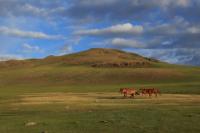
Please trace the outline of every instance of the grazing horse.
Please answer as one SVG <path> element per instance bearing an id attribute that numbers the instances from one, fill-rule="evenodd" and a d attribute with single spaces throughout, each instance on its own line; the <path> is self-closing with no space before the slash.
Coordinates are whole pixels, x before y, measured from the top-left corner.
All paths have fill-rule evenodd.
<path id="1" fill-rule="evenodd" d="M 140 89 L 142 95 L 144 95 L 148 94 L 150 98 L 152 95 L 152 94 L 156 94 L 155 95 L 156 98 L 159 93 L 160 95 L 160 93 L 159 89 L 151 88 L 149 89 Z"/>
<path id="2" fill-rule="evenodd" d="M 126 96 L 131 95 L 131 97 L 135 98 L 134 97 L 134 96 L 139 94 L 136 89 L 132 88 L 121 88 L 120 91 L 120 93 L 124 94 L 124 97 L 128 97 Z"/>

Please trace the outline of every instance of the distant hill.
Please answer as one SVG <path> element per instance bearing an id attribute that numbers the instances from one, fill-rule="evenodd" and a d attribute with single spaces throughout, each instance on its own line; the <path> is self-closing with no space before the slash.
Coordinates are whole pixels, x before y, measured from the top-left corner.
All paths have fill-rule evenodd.
<path id="1" fill-rule="evenodd" d="M 0 67 L 16 67 L 18 66 L 23 67 L 27 66 L 32 67 L 30 66 L 47 65 L 85 65 L 93 67 L 151 67 L 159 64 L 164 62 L 159 61 L 155 59 L 144 57 L 137 54 L 114 49 L 97 48 L 93 48 L 88 50 L 77 53 L 70 54 L 61 56 L 49 56 L 43 59 L 38 59 L 18 60 L 11 60 L 3 62 L 0 62 Z"/>

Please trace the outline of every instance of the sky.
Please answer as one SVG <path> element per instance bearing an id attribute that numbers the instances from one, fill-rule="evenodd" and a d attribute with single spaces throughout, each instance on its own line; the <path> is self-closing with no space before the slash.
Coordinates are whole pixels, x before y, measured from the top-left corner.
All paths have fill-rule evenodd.
<path id="1" fill-rule="evenodd" d="M 0 0 L 0 60 L 36 58 L 43 58 L 50 55 L 62 55 L 77 52 L 91 48 L 114 48 L 136 53 L 145 56 L 154 58 L 171 63 L 179 64 L 200 65 L 200 0 Z"/>

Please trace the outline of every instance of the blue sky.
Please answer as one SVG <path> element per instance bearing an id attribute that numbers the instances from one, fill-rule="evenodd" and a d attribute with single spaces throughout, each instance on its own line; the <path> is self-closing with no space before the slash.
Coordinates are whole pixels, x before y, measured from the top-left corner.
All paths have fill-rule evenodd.
<path id="1" fill-rule="evenodd" d="M 183 64 L 200 65 L 200 0 L 0 0 L 0 60 L 15 59 L 38 58 L 42 58 L 51 55 L 61 55 L 80 51 L 95 47 L 106 48 L 114 48 L 137 53 L 146 56 L 151 57 L 172 63 Z"/>

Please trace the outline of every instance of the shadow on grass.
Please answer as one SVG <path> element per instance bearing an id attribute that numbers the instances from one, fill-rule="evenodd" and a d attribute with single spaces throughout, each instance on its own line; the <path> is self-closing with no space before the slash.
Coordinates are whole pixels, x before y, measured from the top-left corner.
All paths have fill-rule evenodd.
<path id="1" fill-rule="evenodd" d="M 97 99 L 136 99 L 132 97 L 127 97 L 119 96 L 100 96 L 102 97 L 97 97 Z"/>

